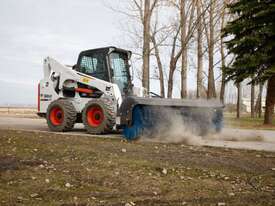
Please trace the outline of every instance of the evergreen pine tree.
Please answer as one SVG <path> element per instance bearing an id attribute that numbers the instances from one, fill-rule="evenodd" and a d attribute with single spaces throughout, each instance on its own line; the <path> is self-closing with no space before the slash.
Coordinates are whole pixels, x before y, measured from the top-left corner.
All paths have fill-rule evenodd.
<path id="1" fill-rule="evenodd" d="M 229 10 L 231 14 L 235 15 L 236 18 L 227 25 L 224 30 L 224 36 L 230 39 L 226 43 L 229 52 L 235 55 L 235 60 L 231 67 L 225 68 L 225 72 L 228 80 L 232 80 L 237 83 L 247 78 L 252 78 L 252 82 L 259 83 L 266 81 L 268 81 L 265 116 L 265 124 L 272 124 L 272 116 L 274 111 L 275 97 L 275 0 L 240 0 L 232 4 L 228 5 Z"/>

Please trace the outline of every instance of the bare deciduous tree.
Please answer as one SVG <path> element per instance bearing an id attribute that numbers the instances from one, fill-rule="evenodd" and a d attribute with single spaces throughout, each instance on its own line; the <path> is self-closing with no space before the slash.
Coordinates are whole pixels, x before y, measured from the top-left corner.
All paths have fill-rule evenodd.
<path id="1" fill-rule="evenodd" d="M 215 10 L 216 0 L 210 0 L 209 20 L 209 34 L 207 40 L 208 38 L 208 87 L 207 98 L 216 98 L 215 80 L 214 77 L 214 37 L 214 14 Z"/>
<path id="2" fill-rule="evenodd" d="M 171 47 L 171 51 L 169 69 L 168 85 L 168 89 L 167 93 L 169 98 L 172 97 L 173 89 L 173 83 L 174 73 L 176 69 L 177 63 L 180 57 L 182 57 L 181 72 L 181 97 L 186 99 L 187 95 L 187 48 L 191 38 L 192 38 L 198 22 L 194 22 L 195 0 L 188 1 L 180 0 L 179 4 L 173 1 L 169 1 L 179 10 L 179 20 L 180 24 L 175 26 L 175 33 Z M 176 53 L 176 46 L 179 34 L 180 34 L 180 48 Z"/>
<path id="3" fill-rule="evenodd" d="M 203 45 L 203 37 L 202 33 L 203 29 L 202 24 L 202 18 L 201 13 L 202 9 L 200 0 L 197 0 L 196 8 L 197 14 L 198 27 L 197 28 L 197 92 L 196 94 L 197 98 L 200 98 L 202 94 L 203 84 L 202 85 L 203 78 L 202 80 L 203 74 L 203 53 L 202 49 Z"/>
<path id="4" fill-rule="evenodd" d="M 132 35 L 132 39 L 135 43 L 135 47 L 141 48 L 141 52 L 135 54 L 141 57 L 142 61 L 142 66 L 141 77 L 142 85 L 149 93 L 150 89 L 150 57 L 152 49 L 150 46 L 151 40 L 151 20 L 154 10 L 158 5 L 161 0 L 130 0 L 127 7 L 123 9 L 116 9 L 111 7 L 111 9 L 122 14 L 135 21 L 139 24 L 131 30 L 129 27 L 128 33 Z M 142 32 L 138 29 L 136 27 L 139 27 L 141 25 Z M 142 45 L 139 43 L 142 42 Z"/>
<path id="5" fill-rule="evenodd" d="M 150 32 L 150 28 L 151 18 L 153 10 L 156 6 L 157 0 L 153 0 L 152 4 L 151 5 L 151 0 L 144 0 L 144 10 L 143 8 L 142 10 L 143 0 L 140 0 L 139 3 L 135 0 L 133 0 L 141 12 L 144 11 L 142 16 L 143 30 L 143 52 L 142 59 L 143 57 L 142 74 L 142 85 L 149 93 L 150 89 L 150 39 L 151 37 Z"/>
<path id="6" fill-rule="evenodd" d="M 160 55 L 159 49 L 156 41 L 155 34 L 154 32 L 151 36 L 151 39 L 153 44 L 154 52 L 155 50 L 154 55 L 155 55 L 158 67 L 159 78 L 160 88 L 160 95 L 161 97 L 165 97 L 165 92 L 164 81 L 163 66 Z"/>
<path id="7" fill-rule="evenodd" d="M 225 78 L 226 78 L 224 70 L 225 70 L 225 61 L 224 42 L 222 34 L 222 29 L 224 28 L 225 24 L 225 7 L 224 5 L 221 13 L 221 24 L 220 41 L 220 46 L 221 62 L 221 68 L 222 76 L 221 83 L 220 96 L 220 100 L 223 104 L 224 102 L 225 86 Z M 224 0 L 223 3 L 224 4 Z"/>
<path id="8" fill-rule="evenodd" d="M 221 60 L 222 68 L 226 63 L 225 59 L 226 55 L 223 46 L 223 41 L 220 34 L 218 34 L 226 21 L 224 8 L 220 9 L 220 5 L 224 5 L 227 0 L 131 0 L 129 9 L 122 12 L 132 19 L 140 23 L 135 26 L 139 28 L 132 32 L 132 40 L 136 36 L 135 42 L 138 42 L 138 53 L 142 62 L 142 72 L 140 72 L 143 87 L 149 91 L 150 87 L 150 66 L 154 66 L 150 60 L 154 54 L 157 69 L 155 74 L 159 80 L 160 96 L 165 96 L 165 86 L 164 82 L 167 78 L 167 96 L 171 99 L 173 92 L 175 71 L 180 71 L 180 93 L 182 98 L 187 98 L 187 90 L 188 67 L 190 64 L 188 55 L 194 45 L 197 46 L 197 95 L 199 99 L 205 92 L 205 88 L 203 82 L 203 75 L 206 75 L 207 93 L 208 98 L 215 98 L 216 94 L 215 81 L 220 78 L 214 79 L 214 56 L 217 51 L 221 53 Z M 158 17 L 159 12 L 165 11 L 167 8 L 170 9 L 170 18 L 165 20 Z M 207 54 L 208 60 L 208 72 L 204 74 L 203 67 L 203 59 L 205 54 Z M 223 102 L 224 86 L 224 75 L 222 75 L 221 95 L 220 97 Z M 196 45 L 191 41 L 194 36 L 194 32 L 196 32 Z M 219 50 L 214 49 L 219 41 L 221 46 Z M 167 27 L 161 32 L 163 26 Z M 170 50 L 168 58 L 164 56 L 168 54 Z M 203 50 L 204 45 L 208 46 Z M 160 21 L 160 25 L 156 24 Z M 168 69 L 164 69 L 167 65 Z M 168 74 L 166 78 L 166 71 Z"/>
<path id="9" fill-rule="evenodd" d="M 182 60 L 181 67 L 181 98 L 186 98 L 187 96 L 187 47 L 188 46 L 184 45 L 186 40 L 187 34 L 187 15 L 185 9 L 186 11 L 186 1 L 184 0 L 180 0 L 180 13 L 181 39 L 181 45 L 183 48 L 183 50 L 181 56 Z"/>
<path id="10" fill-rule="evenodd" d="M 172 45 L 170 57 L 169 70 L 168 84 L 167 93 L 167 97 L 170 98 L 172 97 L 173 85 L 174 72 L 175 72 L 178 59 L 180 58 L 182 51 L 182 49 L 180 49 L 177 53 L 176 50 L 176 44 L 178 36 L 180 31 L 180 27 L 179 26 L 175 26 L 178 28 L 176 28 L 175 37 L 174 35 Z"/>

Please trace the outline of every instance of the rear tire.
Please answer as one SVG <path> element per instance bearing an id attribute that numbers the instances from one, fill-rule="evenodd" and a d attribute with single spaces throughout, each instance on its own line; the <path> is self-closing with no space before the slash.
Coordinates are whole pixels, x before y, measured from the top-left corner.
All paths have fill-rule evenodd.
<path id="1" fill-rule="evenodd" d="M 106 99 L 93 99 L 86 104 L 84 109 L 82 113 L 82 120 L 85 127 L 88 133 L 93 134 L 99 134 L 108 133 L 112 131 L 115 124 L 115 118 L 116 116 L 114 111 L 113 106 L 111 106 L 112 102 L 111 102 Z"/>
<path id="2" fill-rule="evenodd" d="M 46 117 L 48 126 L 51 131 L 60 132 L 64 132 L 69 131 L 73 128 L 77 117 L 77 113 L 73 105 L 70 101 L 64 99 L 60 99 L 52 102 L 48 107 Z"/>

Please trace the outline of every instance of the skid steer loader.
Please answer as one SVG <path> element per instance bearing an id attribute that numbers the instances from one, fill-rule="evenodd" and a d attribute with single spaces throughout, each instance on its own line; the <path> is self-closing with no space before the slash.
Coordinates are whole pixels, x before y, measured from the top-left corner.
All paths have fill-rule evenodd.
<path id="1" fill-rule="evenodd" d="M 172 99 L 161 98 L 155 94 L 148 95 L 148 92 L 143 88 L 138 88 L 134 87 L 131 80 L 129 60 L 132 52 L 114 47 L 107 47 L 83 51 L 79 55 L 77 64 L 71 67 L 63 65 L 52 58 L 48 57 L 44 60 L 44 77 L 40 82 L 38 88 L 38 115 L 46 118 L 49 129 L 56 132 L 64 132 L 72 129 L 75 123 L 83 123 L 88 133 L 95 134 L 109 133 L 115 131 L 121 131 L 126 139 L 133 140 L 143 135 L 153 137 L 161 125 L 162 128 L 169 127 L 170 121 L 168 120 L 176 116 L 180 116 L 185 123 L 195 125 L 200 134 L 206 134 L 210 129 L 218 132 L 222 129 L 223 115 L 223 105 L 219 103 L 210 103 L 192 100 Z"/>

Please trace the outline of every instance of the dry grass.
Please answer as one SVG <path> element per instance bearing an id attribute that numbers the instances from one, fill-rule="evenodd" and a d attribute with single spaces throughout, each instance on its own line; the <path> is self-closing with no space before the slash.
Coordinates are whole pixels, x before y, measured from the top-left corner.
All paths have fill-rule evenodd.
<path id="1" fill-rule="evenodd" d="M 271 130 L 275 130 L 275 116 L 274 116 L 272 125 L 263 125 L 264 120 L 262 116 L 262 118 L 255 117 L 257 118 L 252 118 L 251 119 L 250 114 L 242 114 L 239 120 L 236 118 L 236 114 L 232 113 L 226 113 L 224 114 L 225 122 L 225 126 L 230 127 L 236 128 L 251 129 L 258 129 Z"/>
<path id="2" fill-rule="evenodd" d="M 143 142 L 126 142 L 116 139 L 95 138 L 90 136 L 71 136 L 34 132 L 0 130 L 0 205 L 123 205 L 132 202 L 136 205 L 217 205 L 219 203 L 226 203 L 226 205 L 275 205 L 275 172 L 271 168 L 275 168 L 275 153 L 224 149 L 205 147 L 194 147 L 176 144 L 167 144 Z"/>

